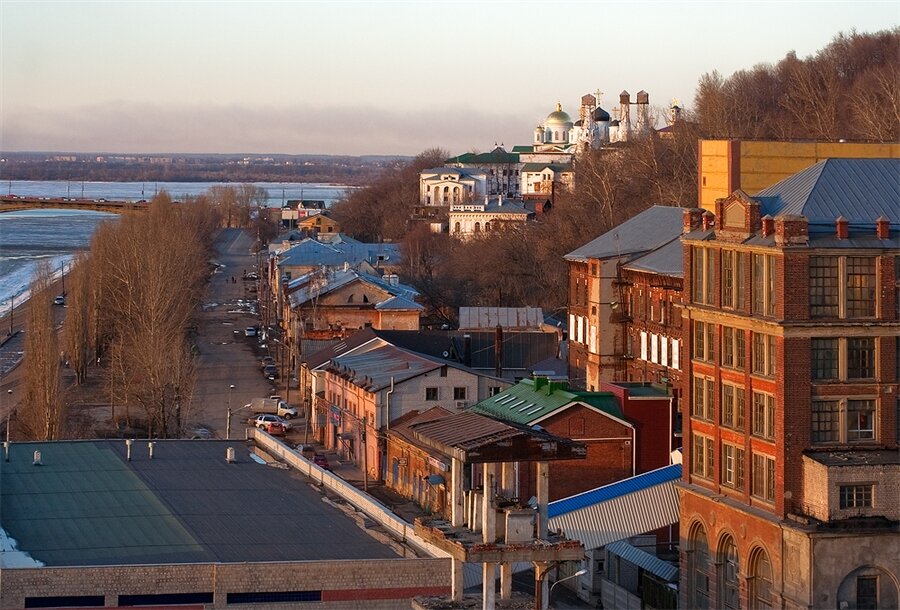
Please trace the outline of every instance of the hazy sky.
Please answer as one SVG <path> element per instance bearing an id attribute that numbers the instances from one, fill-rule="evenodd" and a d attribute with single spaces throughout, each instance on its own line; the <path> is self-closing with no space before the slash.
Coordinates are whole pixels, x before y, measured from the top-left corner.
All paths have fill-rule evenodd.
<path id="1" fill-rule="evenodd" d="M 651 104 L 666 105 L 675 97 L 690 108 L 699 76 L 715 69 L 726 75 L 754 64 L 776 62 L 792 49 L 802 58 L 824 47 L 840 31 L 872 32 L 900 24 L 900 1 L 782 2 L 461 2 L 186 2 L 141 1 L 66 2 L 0 0 L 0 149 L 8 151 L 211 152 L 378 154 L 414 154 L 432 146 L 455 152 L 490 149 L 495 142 L 530 145 L 534 126 L 560 101 L 575 119 L 580 95 L 602 89 L 601 105 L 611 111 L 620 91 L 649 91 Z"/>

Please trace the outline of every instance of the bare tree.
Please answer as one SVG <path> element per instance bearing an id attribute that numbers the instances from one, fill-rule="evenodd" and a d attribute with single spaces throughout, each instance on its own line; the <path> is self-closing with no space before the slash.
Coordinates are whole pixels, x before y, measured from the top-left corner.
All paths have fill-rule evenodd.
<path id="1" fill-rule="evenodd" d="M 52 303 L 52 272 L 48 263 L 42 261 L 37 268 L 31 288 L 25 344 L 24 369 L 24 398 L 17 412 L 20 430 L 25 437 L 32 440 L 56 440 L 60 438 L 63 415 L 63 402 L 60 390 L 60 355 Z"/>
<path id="2" fill-rule="evenodd" d="M 76 385 L 81 385 L 86 379 L 88 366 L 91 361 L 92 329 L 91 319 L 94 295 L 92 290 L 91 263 L 89 256 L 83 252 L 76 255 L 69 278 L 69 290 L 67 296 L 67 308 L 66 323 L 64 329 L 64 338 L 69 365 L 74 372 Z"/>

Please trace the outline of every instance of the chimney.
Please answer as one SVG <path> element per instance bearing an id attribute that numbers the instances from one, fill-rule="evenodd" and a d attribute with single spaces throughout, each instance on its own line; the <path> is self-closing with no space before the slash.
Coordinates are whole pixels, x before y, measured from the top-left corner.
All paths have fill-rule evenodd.
<path id="1" fill-rule="evenodd" d="M 501 192 L 498 196 L 498 207 L 502 207 L 503 203 L 503 196 Z"/>
<path id="2" fill-rule="evenodd" d="M 762 223 L 762 236 L 767 237 L 773 234 L 775 230 L 775 222 L 772 216 L 767 214 L 761 219 Z"/>
<path id="3" fill-rule="evenodd" d="M 149 458 L 151 460 L 152 460 L 154 456 L 154 452 L 155 444 L 157 443 L 150 441 L 152 442 L 148 442 Z"/>
<path id="4" fill-rule="evenodd" d="M 804 216 L 790 215 L 775 218 L 775 241 L 777 245 L 807 245 L 809 240 L 808 231 L 808 221 Z"/>
<path id="5" fill-rule="evenodd" d="M 131 457 L 133 441 L 132 439 L 126 439 L 125 443 L 126 445 L 126 457 L 127 461 L 131 461 Z"/>
<path id="6" fill-rule="evenodd" d="M 876 232 L 878 239 L 886 240 L 890 238 L 890 222 L 885 216 L 880 216 L 876 221 Z"/>
<path id="7" fill-rule="evenodd" d="M 683 209 L 683 234 L 685 234 L 700 228 L 702 224 L 702 216 L 705 211 L 701 208 Z"/>
<path id="8" fill-rule="evenodd" d="M 714 215 L 708 212 L 703 212 L 702 219 L 702 228 L 704 231 L 709 230 L 714 227 Z"/>
<path id="9" fill-rule="evenodd" d="M 836 228 L 836 235 L 838 239 L 848 239 L 849 235 L 849 222 L 844 216 L 840 216 L 835 220 Z"/>
<path id="10" fill-rule="evenodd" d="M 33 454 L 33 465 L 36 466 L 41 466 L 42 464 L 42 458 L 41 453 L 39 450 L 35 450 Z"/>
<path id="11" fill-rule="evenodd" d="M 463 364 L 467 367 L 471 367 L 471 337 L 468 333 L 463 336 Z"/>

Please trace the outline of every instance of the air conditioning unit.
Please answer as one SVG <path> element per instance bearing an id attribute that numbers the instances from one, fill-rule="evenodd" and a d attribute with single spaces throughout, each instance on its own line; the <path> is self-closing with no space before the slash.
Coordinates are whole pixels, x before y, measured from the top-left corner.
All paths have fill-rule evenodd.
<path id="1" fill-rule="evenodd" d="M 459 409 L 464 409 L 468 407 L 470 402 L 466 401 L 457 401 L 455 406 Z"/>

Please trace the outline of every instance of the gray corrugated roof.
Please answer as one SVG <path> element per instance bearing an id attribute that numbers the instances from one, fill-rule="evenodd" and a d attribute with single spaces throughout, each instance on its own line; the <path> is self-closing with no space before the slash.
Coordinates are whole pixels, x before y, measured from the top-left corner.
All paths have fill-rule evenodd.
<path id="1" fill-rule="evenodd" d="M 682 208 L 655 205 L 566 255 L 564 259 L 577 261 L 592 258 L 601 259 L 650 251 L 680 236 L 682 232 Z"/>
<path id="2" fill-rule="evenodd" d="M 803 215 L 811 222 L 822 221 L 832 221 L 841 216 L 852 222 L 873 223 L 880 215 L 889 219 L 892 224 L 900 223 L 900 159 L 826 159 L 757 193 L 754 198 L 760 201 L 762 213 L 774 216 L 791 215 Z"/>
<path id="3" fill-rule="evenodd" d="M 679 237 L 645 255 L 639 257 L 625 265 L 626 269 L 677 277 L 683 277 L 683 248 Z"/>
<path id="4" fill-rule="evenodd" d="M 313 239 L 307 238 L 280 254 L 277 264 L 280 268 L 298 266 L 327 266 L 334 267 L 341 266 L 346 262 L 353 266 L 363 262 L 367 262 L 375 266 L 380 260 L 395 263 L 400 259 L 400 244 L 373 244 L 354 241 L 326 244 Z"/>
<path id="5" fill-rule="evenodd" d="M 401 296 L 394 296 L 374 306 L 376 310 L 416 310 L 420 311 L 425 310 L 423 306 Z"/>
<path id="6" fill-rule="evenodd" d="M 381 278 L 351 270 L 340 270 L 325 272 L 317 270 L 294 279 L 288 283 L 290 306 L 294 308 L 304 304 L 313 299 L 332 292 L 355 282 L 367 283 L 381 289 L 391 295 L 385 301 L 396 295 L 412 302 L 419 293 L 409 286 L 402 284 L 393 285 Z"/>
<path id="7" fill-rule="evenodd" d="M 543 324 L 543 313 L 541 308 L 529 307 L 459 307 L 459 326 L 460 330 L 474 329 L 493 330 L 499 325 L 506 329 L 514 328 L 521 329 L 540 329 Z"/>
<path id="8" fill-rule="evenodd" d="M 665 582 L 677 582 L 678 578 L 679 568 L 647 552 L 628 543 L 623 540 L 608 544 L 605 548 L 607 552 L 616 555 L 641 568 L 660 578 Z"/>
<path id="9" fill-rule="evenodd" d="M 18 543 L 18 549 L 51 566 L 114 565 L 130 564 L 368 559 L 397 557 L 395 553 L 363 532 L 339 510 L 321 501 L 321 495 L 287 472 L 251 461 L 247 445 L 237 441 L 157 441 L 153 460 L 149 459 L 146 441 L 134 441 L 132 461 L 125 461 L 125 441 L 112 441 L 67 441 L 47 443 L 12 443 L 9 462 L 0 462 L 0 513 L 3 527 Z M 225 459 L 226 447 L 234 447 L 238 462 L 229 465 Z M 41 450 L 43 466 L 32 466 L 33 450 Z"/>
<path id="10" fill-rule="evenodd" d="M 352 382 L 361 386 L 368 386 L 371 391 L 377 391 L 390 385 L 391 381 L 399 383 L 433 370 L 441 368 L 442 364 L 414 353 L 398 348 L 380 339 L 350 354 L 334 358 L 329 370 L 336 372 L 345 371 L 352 376 Z M 363 380 L 368 376 L 368 384 Z"/>

